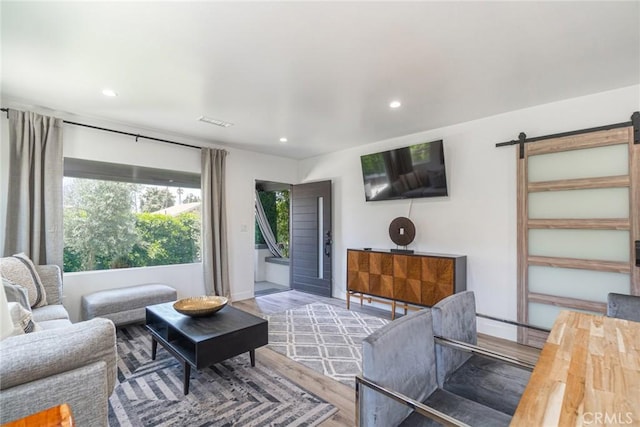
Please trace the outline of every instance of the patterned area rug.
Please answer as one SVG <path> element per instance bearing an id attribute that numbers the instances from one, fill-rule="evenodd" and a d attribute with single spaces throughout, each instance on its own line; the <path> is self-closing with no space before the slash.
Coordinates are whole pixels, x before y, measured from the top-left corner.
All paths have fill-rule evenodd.
<path id="1" fill-rule="evenodd" d="M 151 360 L 151 342 L 149 334 L 140 324 L 117 329 L 118 363 L 118 382 L 109 402 L 109 423 L 111 427 L 120 426 L 314 426 L 319 424 L 337 411 L 335 407 L 261 365 L 258 355 L 255 367 L 251 368 L 248 354 L 244 354 L 224 362 L 199 371 L 192 370 L 189 395 L 184 396 L 182 392 L 183 369 L 180 363 L 159 345 L 156 361 Z"/>
<path id="2" fill-rule="evenodd" d="M 321 373 L 350 386 L 355 387 L 355 375 L 361 373 L 362 367 L 361 343 L 364 338 L 390 321 L 323 303 L 315 303 L 266 317 L 269 322 L 269 348 Z"/>

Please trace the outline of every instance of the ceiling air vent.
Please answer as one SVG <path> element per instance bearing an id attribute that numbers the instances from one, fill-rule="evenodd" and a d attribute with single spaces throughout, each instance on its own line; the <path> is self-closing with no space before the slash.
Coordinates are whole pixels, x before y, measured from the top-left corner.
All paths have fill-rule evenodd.
<path id="1" fill-rule="evenodd" d="M 197 119 L 200 121 L 214 125 L 226 128 L 233 126 L 233 123 L 228 122 L 204 116 L 201 116 Z"/>

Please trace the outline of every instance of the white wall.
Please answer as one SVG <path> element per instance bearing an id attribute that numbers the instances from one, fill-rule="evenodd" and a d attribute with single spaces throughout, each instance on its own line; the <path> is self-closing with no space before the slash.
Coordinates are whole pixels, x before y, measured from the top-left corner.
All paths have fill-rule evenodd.
<path id="1" fill-rule="evenodd" d="M 227 147 L 226 191 L 229 253 L 229 271 L 232 300 L 239 300 L 253 297 L 254 217 L 254 188 L 256 179 L 294 183 L 297 177 L 297 161 Z M 64 156 L 105 162 L 122 163 L 200 173 L 200 150 L 144 140 L 135 141 L 132 137 L 69 125 L 64 125 Z M 180 297 L 204 294 L 201 263 L 174 266 L 151 267 L 92 272 L 69 273 L 64 275 L 65 298 L 64 303 L 74 322 L 79 319 L 80 295 L 100 290 L 153 282 L 166 283 L 176 288 Z M 128 128 L 111 124 L 97 123 L 93 120 L 74 117 L 74 121 L 93 124 L 188 143 L 193 142 L 184 138 Z M 1 179 L 8 168 L 8 161 L 5 150 L 8 145 L 7 121 L 2 118 L 0 122 L 2 139 Z M 6 197 L 6 181 L 2 181 L 1 209 Z M 5 213 L 0 211 L 0 229 L 4 231 Z"/>
<path id="2" fill-rule="evenodd" d="M 265 257 L 271 256 L 271 252 L 267 249 L 255 249 L 254 256 L 254 282 L 266 281 L 266 268 Z"/>
<path id="3" fill-rule="evenodd" d="M 391 248 L 393 244 L 388 237 L 388 224 L 396 216 L 410 216 L 416 226 L 416 238 L 410 248 L 417 251 L 462 254 L 467 256 L 467 289 L 475 291 L 478 312 L 515 320 L 517 316 L 516 263 L 516 147 L 496 148 L 494 144 L 515 139 L 521 130 L 532 137 L 628 121 L 632 112 L 640 109 L 640 85 L 534 107 L 451 126 L 400 137 L 301 161 L 299 168 L 301 182 L 331 179 L 333 183 L 333 224 L 334 242 L 333 273 L 333 295 L 345 299 L 346 261 L 346 248 L 357 247 Z M 360 162 L 360 155 L 443 138 L 446 163 L 449 196 L 444 198 L 375 202 L 365 202 Z M 500 323 L 480 320 L 479 331 L 515 340 L 515 330 Z"/>
<path id="4" fill-rule="evenodd" d="M 266 281 L 288 287 L 290 286 L 290 266 L 271 262 L 265 262 L 266 274 Z"/>

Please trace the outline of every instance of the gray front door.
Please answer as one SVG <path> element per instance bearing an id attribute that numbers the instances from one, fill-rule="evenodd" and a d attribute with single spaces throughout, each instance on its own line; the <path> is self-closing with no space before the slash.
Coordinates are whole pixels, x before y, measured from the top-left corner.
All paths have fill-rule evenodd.
<path id="1" fill-rule="evenodd" d="M 290 253 L 291 271 L 291 285 L 292 289 L 329 297 L 332 295 L 332 276 L 331 253 L 332 248 L 331 213 L 331 181 L 322 181 L 307 184 L 293 185 L 291 193 L 291 248 Z"/>

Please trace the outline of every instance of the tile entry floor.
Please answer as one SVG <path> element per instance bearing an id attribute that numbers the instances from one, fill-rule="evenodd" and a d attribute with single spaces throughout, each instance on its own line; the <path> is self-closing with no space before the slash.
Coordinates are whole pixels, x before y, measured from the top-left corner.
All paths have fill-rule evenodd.
<path id="1" fill-rule="evenodd" d="M 261 296 L 291 290 L 290 287 L 285 286 L 266 281 L 260 281 L 254 283 L 254 292 L 255 296 Z"/>

